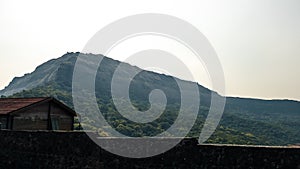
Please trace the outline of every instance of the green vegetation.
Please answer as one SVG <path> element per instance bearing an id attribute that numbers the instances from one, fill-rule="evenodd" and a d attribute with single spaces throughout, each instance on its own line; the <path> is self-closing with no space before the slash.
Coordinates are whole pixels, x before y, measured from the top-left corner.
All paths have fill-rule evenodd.
<path id="1" fill-rule="evenodd" d="M 299 132 L 296 125 L 300 126 L 296 119 L 289 119 L 294 122 L 290 127 L 287 123 L 273 122 L 271 118 L 267 121 L 254 120 L 246 116 L 246 113 L 242 114 L 237 112 L 229 114 L 228 109 L 224 114 L 220 124 L 215 132 L 207 141 L 207 143 L 234 144 L 265 145 L 285 145 L 299 142 Z M 104 103 L 99 100 L 99 108 L 110 125 L 115 129 L 123 134 L 134 137 L 149 136 L 154 136 L 168 129 L 173 123 L 177 116 L 178 106 L 170 107 L 159 120 L 148 124 L 136 124 L 122 117 L 116 110 L 111 100 L 107 101 Z M 51 96 L 56 98 L 68 105 L 68 106 L 73 107 L 71 93 L 60 89 L 59 85 L 53 84 L 49 84 L 45 86 L 42 86 L 15 94 L 10 97 L 46 97 Z M 187 137 L 199 137 L 204 121 L 208 111 L 208 107 L 201 107 L 197 120 Z M 81 124 L 84 129 L 96 131 L 102 136 L 108 136 L 111 134 L 104 131 L 103 128 L 97 128 L 95 122 L 94 117 L 85 116 L 82 120 Z M 142 107 L 147 107 L 147 104 L 142 104 Z M 78 125 L 74 128 L 81 129 Z M 279 117 L 273 117 L 273 120 L 277 118 Z"/>

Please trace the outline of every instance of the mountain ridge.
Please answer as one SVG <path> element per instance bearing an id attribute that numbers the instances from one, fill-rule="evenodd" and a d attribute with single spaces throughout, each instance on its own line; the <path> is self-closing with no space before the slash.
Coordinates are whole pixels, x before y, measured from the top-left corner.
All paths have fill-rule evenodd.
<path id="1" fill-rule="evenodd" d="M 29 84 L 30 87 L 19 87 L 19 90 L 13 89 L 15 90 L 10 90 L 15 87 L 16 84 L 20 84 L 21 83 L 20 79 L 25 78 L 30 78 L 31 75 L 35 72 L 47 65 L 51 64 L 55 64 L 55 62 L 60 61 L 61 63 L 62 59 L 67 60 L 73 57 L 77 57 L 80 52 L 68 52 L 66 53 L 60 57 L 51 59 L 47 61 L 36 67 L 34 71 L 27 73 L 22 76 L 14 77 L 10 83 L 2 89 L 0 91 L 0 96 L 8 96 L 14 94 L 23 90 L 28 90 L 38 86 L 40 83 L 37 84 L 31 87 Z M 222 96 L 224 97 L 232 99 L 243 99 L 252 100 L 271 101 L 287 101 L 300 102 L 300 100 L 295 99 L 277 98 L 269 98 L 271 99 L 254 97 L 232 96 L 229 96 L 225 95 L 227 96 Z M 204 86 L 199 84 L 198 82 L 194 82 L 174 77 L 174 78 L 178 79 L 182 81 L 190 82 L 195 83 L 200 86 L 208 90 L 215 92 L 207 87 Z M 86 55 L 89 55 L 102 56 L 105 58 L 110 59 L 114 61 L 120 62 L 122 61 L 117 60 L 104 56 L 100 54 L 96 54 L 86 53 Z M 154 72 L 152 72 L 160 75 L 173 77 L 173 76 L 167 75 L 163 73 Z M 133 67 L 140 69 L 139 67 L 126 63 Z M 53 72 L 52 74 L 56 73 L 56 71 Z M 220 95 L 220 94 L 216 92 L 216 93 Z"/>

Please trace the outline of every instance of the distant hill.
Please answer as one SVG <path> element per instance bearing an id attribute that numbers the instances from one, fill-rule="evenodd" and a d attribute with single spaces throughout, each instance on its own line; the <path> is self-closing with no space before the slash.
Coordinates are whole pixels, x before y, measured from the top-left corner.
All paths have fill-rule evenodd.
<path id="1" fill-rule="evenodd" d="M 282 145 L 300 143 L 300 102 L 285 100 L 265 100 L 227 97 L 225 111 L 221 121 L 216 131 L 213 135 L 207 142 L 212 143 L 249 144 Z M 154 89 L 160 89 L 164 91 L 168 99 L 168 104 L 166 110 L 162 116 L 154 122 L 146 124 L 137 124 L 127 120 L 118 114 L 112 100 L 110 90 L 110 83 L 114 72 L 116 68 L 121 62 L 99 55 L 85 54 L 90 57 L 103 57 L 100 68 L 97 73 L 96 82 L 96 94 L 99 107 L 109 123 L 120 132 L 132 136 L 153 136 L 165 130 L 171 126 L 176 118 L 179 107 L 180 100 L 179 89 L 173 77 L 148 71 L 143 71 L 134 78 L 131 85 L 130 96 L 135 106 L 140 110 L 147 110 L 150 105 L 148 99 L 149 92 Z M 37 67 L 35 71 L 22 77 L 14 78 L 10 84 L 4 89 L 0 91 L 0 95 L 8 97 L 31 97 L 52 96 L 72 107 L 72 79 L 74 66 L 79 52 L 75 53 L 68 53 L 57 59 L 51 60 Z M 210 102 L 211 91 L 203 86 L 197 85 L 201 96 L 201 107 L 195 124 L 188 136 L 194 137 L 198 137 L 209 108 Z M 83 121 L 83 126 L 87 129 L 98 130 L 99 134 L 108 135 L 111 133 L 104 133 L 93 125 L 93 117 L 86 117 Z M 132 69 L 140 69 L 127 63 L 124 73 Z M 85 68 L 87 75 L 91 72 L 87 62 Z M 194 83 L 190 82 L 185 81 L 185 83 Z"/>

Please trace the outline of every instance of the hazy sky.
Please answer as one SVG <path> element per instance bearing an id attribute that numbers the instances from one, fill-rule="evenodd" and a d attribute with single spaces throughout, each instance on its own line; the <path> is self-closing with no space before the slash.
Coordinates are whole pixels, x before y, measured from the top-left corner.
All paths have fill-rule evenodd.
<path id="1" fill-rule="evenodd" d="M 50 59 L 59 57 L 69 51 L 81 51 L 86 43 L 96 32 L 109 23 L 126 16 L 142 13 L 160 13 L 172 15 L 185 20 L 197 27 L 208 39 L 216 50 L 224 70 L 227 95 L 234 96 L 264 98 L 284 98 L 300 100 L 300 66 L 300 0 L 245 0 L 195 1 L 155 0 L 147 1 L 135 0 L 83 1 L 57 1 L 53 0 L 45 1 L 36 1 L 28 0 L 24 1 L 0 0 L 0 78 L 0 88 L 4 88 L 15 76 L 21 76 L 34 70 L 36 66 Z M 209 83 L 204 82 L 209 88 Z"/>

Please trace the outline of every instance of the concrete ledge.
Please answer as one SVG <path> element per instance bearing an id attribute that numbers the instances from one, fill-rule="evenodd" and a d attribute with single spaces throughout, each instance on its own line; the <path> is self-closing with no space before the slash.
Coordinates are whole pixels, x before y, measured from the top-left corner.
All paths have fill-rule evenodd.
<path id="1" fill-rule="evenodd" d="M 275 169 L 300 169 L 300 148 L 281 146 L 259 146 L 227 145 L 203 144 L 199 145 L 197 139 L 193 138 L 186 138 L 179 143 L 176 147 L 160 155 L 148 158 L 136 159 L 132 159 L 118 156 L 110 153 L 98 146 L 89 138 L 85 132 L 44 131 L 14 131 L 2 130 L 0 133 L 0 168 L 9 169 L 56 168 L 72 168 L 76 169 L 87 168 L 153 168 L 177 168 L 230 169 Z M 100 138 L 103 139 L 118 139 L 116 138 Z M 171 140 L 175 138 L 165 138 Z"/>

